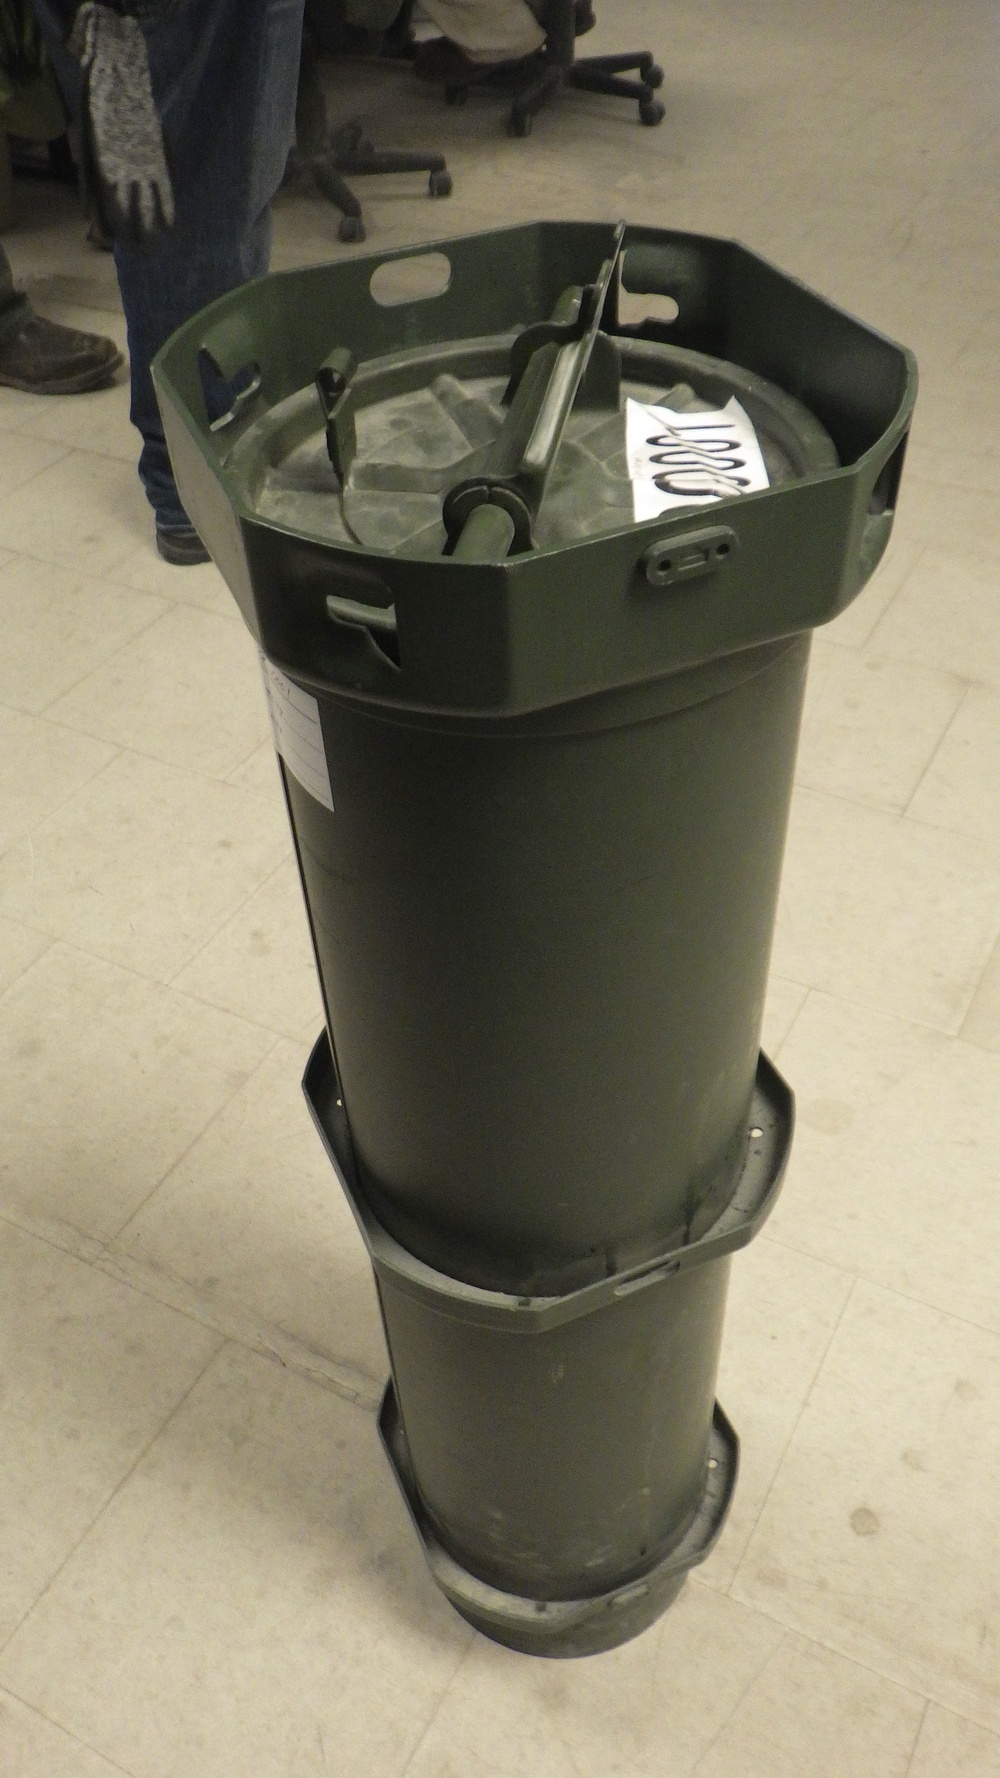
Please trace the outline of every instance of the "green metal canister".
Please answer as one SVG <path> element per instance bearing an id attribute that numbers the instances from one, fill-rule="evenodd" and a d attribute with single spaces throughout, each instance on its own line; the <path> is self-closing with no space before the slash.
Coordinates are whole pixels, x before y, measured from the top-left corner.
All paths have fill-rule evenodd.
<path id="1" fill-rule="evenodd" d="M 182 329 L 160 355 L 155 374 L 181 494 L 259 641 L 328 1020 L 306 1079 L 307 1097 L 371 1250 L 393 1364 L 382 1432 L 438 1581 L 486 1633 L 535 1652 L 580 1653 L 621 1641 L 657 1613 L 716 1536 L 735 1477 L 736 1441 L 713 1399 L 729 1254 L 758 1227 L 777 1190 L 791 1132 L 791 1096 L 759 1052 L 760 1025 L 811 632 L 855 597 L 888 542 L 916 385 L 912 357 L 732 242 L 598 224 L 543 224 L 267 278 L 233 293 Z M 769 486 L 635 523 L 622 413 L 627 400 L 716 412 L 734 397 L 754 423 Z M 622 290 L 673 298 L 676 320 L 626 327 L 619 318 Z M 387 268 L 417 283 L 429 259 L 446 267 L 436 295 L 380 301 Z"/>

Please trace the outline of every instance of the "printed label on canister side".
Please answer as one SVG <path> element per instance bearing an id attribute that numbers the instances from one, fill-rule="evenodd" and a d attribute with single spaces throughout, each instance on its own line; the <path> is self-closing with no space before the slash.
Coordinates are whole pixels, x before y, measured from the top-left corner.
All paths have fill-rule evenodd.
<path id="1" fill-rule="evenodd" d="M 317 700 L 299 688 L 271 662 L 261 655 L 261 664 L 275 747 L 288 769 L 307 792 L 332 812 L 334 805 Z"/>

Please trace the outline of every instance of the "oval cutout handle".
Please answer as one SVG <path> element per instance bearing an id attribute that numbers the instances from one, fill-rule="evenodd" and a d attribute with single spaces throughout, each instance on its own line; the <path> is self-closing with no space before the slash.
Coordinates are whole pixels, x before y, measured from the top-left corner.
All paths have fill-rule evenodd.
<path id="1" fill-rule="evenodd" d="M 382 262 L 372 274 L 369 286 L 374 301 L 382 307 L 394 307 L 413 302 L 429 300 L 443 295 L 451 286 L 452 268 L 449 258 L 442 251 L 406 255 Z"/>

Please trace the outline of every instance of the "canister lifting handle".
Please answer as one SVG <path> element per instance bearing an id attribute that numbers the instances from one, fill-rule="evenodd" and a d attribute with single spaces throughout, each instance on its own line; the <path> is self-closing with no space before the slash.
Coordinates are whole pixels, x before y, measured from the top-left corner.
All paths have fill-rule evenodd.
<path id="1" fill-rule="evenodd" d="M 504 397 L 511 409 L 502 430 L 473 477 L 466 477 L 449 490 L 444 501 L 443 516 L 448 538 L 446 553 L 468 560 L 503 559 L 512 545 L 502 546 L 507 527 L 495 526 L 490 533 L 492 546 L 504 553 L 490 558 L 468 551 L 482 549 L 485 532 L 477 526 L 478 540 L 460 550 L 460 541 L 474 514 L 484 506 L 499 506 L 513 522 L 513 548 L 518 553 L 532 548 L 532 529 L 567 421 L 589 365 L 624 242 L 626 224 L 618 224 L 612 250 L 593 285 L 564 293 L 551 319 L 520 334 L 512 349 L 510 381 Z"/>

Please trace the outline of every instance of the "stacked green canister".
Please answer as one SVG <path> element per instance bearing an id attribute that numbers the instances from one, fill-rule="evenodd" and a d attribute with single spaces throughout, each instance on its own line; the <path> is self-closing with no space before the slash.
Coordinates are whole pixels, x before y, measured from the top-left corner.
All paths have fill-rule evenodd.
<path id="1" fill-rule="evenodd" d="M 792 1095 L 758 1045 L 811 630 L 849 605 L 880 559 L 891 528 L 917 379 L 911 356 L 731 241 L 594 223 L 536 225 L 269 277 L 232 293 L 174 335 L 155 372 L 181 495 L 258 641 L 328 1019 L 305 1074 L 306 1098 L 371 1253 L 391 1359 L 380 1430 L 436 1580 L 461 1613 L 488 1635 L 526 1652 L 583 1655 L 622 1642 L 657 1617 L 718 1536 L 736 1481 L 738 1440 L 714 1398 L 730 1255 L 757 1231 L 775 1200 L 792 1136 Z M 675 503 L 640 521 L 626 407 L 718 417 L 735 399 L 757 438 L 765 482 L 735 493 L 671 473 L 688 433 L 665 431 L 659 486 Z M 674 319 L 624 323 L 627 294 L 672 299 Z"/>

